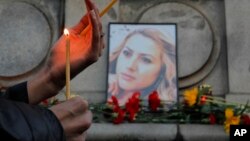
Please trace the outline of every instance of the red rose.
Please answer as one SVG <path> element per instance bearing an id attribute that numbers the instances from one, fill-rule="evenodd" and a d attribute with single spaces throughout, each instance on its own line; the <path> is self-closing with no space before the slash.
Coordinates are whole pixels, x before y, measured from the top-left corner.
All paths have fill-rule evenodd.
<path id="1" fill-rule="evenodd" d="M 113 103 L 115 106 L 119 106 L 119 104 L 117 98 L 114 96 L 111 97 Z"/>
<path id="2" fill-rule="evenodd" d="M 250 117 L 247 115 L 243 115 L 242 114 L 241 119 L 244 125 L 250 125 Z"/>
<path id="3" fill-rule="evenodd" d="M 134 121 L 136 118 L 136 113 L 133 112 L 135 111 L 131 111 L 129 114 L 129 121 Z"/>
<path id="4" fill-rule="evenodd" d="M 210 114 L 209 117 L 210 124 L 216 124 L 216 118 L 214 114 Z"/>
<path id="5" fill-rule="evenodd" d="M 46 99 L 42 101 L 42 104 L 46 106 L 50 105 L 49 104 L 49 103 L 48 99 Z"/>
<path id="6" fill-rule="evenodd" d="M 112 96 L 111 99 L 111 101 L 108 101 L 108 106 L 115 112 L 119 111 L 117 110 L 120 109 L 118 101 L 116 97 L 114 96 Z"/>
<path id="7" fill-rule="evenodd" d="M 153 111 L 157 111 L 157 109 L 160 105 L 160 99 L 158 94 L 157 91 L 153 91 L 149 96 L 148 99 L 149 105 L 151 110 Z"/>
<path id="8" fill-rule="evenodd" d="M 131 121 L 135 120 L 136 113 L 139 111 L 140 107 L 139 102 L 140 104 L 140 98 L 139 100 L 140 94 L 141 93 L 137 92 L 133 94 L 131 98 L 128 99 L 128 101 L 125 106 L 126 108 L 127 113 L 128 111 L 129 116 L 129 120 Z"/>
<path id="9" fill-rule="evenodd" d="M 123 122 L 124 120 L 125 115 L 125 111 L 119 108 L 117 108 L 117 114 L 116 112 L 117 116 L 116 117 L 113 121 L 114 124 L 118 124 Z"/>

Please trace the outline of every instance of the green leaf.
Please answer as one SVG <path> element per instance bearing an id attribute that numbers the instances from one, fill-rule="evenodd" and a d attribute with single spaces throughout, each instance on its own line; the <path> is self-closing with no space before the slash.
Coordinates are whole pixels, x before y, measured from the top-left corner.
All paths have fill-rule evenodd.
<path id="1" fill-rule="evenodd" d="M 240 115 L 242 115 L 248 107 L 249 100 L 248 99 L 246 104 L 240 113 Z"/>

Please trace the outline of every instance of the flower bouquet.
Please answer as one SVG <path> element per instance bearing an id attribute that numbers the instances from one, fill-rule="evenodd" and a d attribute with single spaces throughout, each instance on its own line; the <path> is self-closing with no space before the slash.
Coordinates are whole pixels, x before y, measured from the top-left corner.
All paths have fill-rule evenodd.
<path id="1" fill-rule="evenodd" d="M 185 91 L 182 95 L 182 100 L 178 103 L 167 101 L 160 100 L 157 91 L 153 91 L 149 96 L 147 101 L 140 99 L 140 93 L 138 92 L 134 93 L 128 100 L 124 106 L 120 106 L 116 97 L 114 96 L 111 97 L 112 101 L 106 103 L 90 104 L 89 107 L 92 112 L 94 117 L 93 121 L 98 123 L 103 122 L 111 122 L 115 124 L 119 124 L 128 122 L 143 123 L 180 123 L 184 124 L 186 123 L 209 124 L 215 124 L 224 125 L 225 132 L 229 133 L 230 125 L 250 125 L 250 119 L 249 115 L 250 111 L 250 106 L 248 106 L 248 101 L 246 104 L 242 104 L 229 102 L 220 97 L 216 97 L 212 95 L 212 90 L 210 85 L 201 85 Z M 56 104 L 60 101 L 55 98 L 43 101 L 41 105 L 48 107 Z"/>
<path id="2" fill-rule="evenodd" d="M 140 99 L 140 93 L 138 92 L 134 93 L 128 100 L 124 106 L 120 106 L 116 97 L 112 96 L 112 101 L 107 103 L 99 104 L 90 104 L 90 109 L 93 113 L 94 117 L 94 122 L 112 122 L 115 124 L 120 124 L 125 122 L 148 123 L 184 123 L 213 124 L 217 124 L 224 125 L 225 130 L 228 134 L 230 125 L 237 125 L 241 124 L 250 125 L 250 118 L 248 114 L 250 113 L 250 106 L 248 106 L 248 102 L 245 104 L 234 103 L 225 101 L 223 98 L 213 96 L 211 86 L 207 85 L 201 85 L 185 91 L 182 96 L 183 96 L 183 100 L 178 103 L 174 104 L 168 101 L 164 101 L 159 98 L 157 91 L 153 91 L 149 96 L 147 101 Z"/>

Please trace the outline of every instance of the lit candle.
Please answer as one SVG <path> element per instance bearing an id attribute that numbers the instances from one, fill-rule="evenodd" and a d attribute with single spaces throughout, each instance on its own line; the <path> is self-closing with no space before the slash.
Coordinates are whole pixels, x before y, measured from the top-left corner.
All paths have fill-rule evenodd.
<path id="1" fill-rule="evenodd" d="M 66 29 L 64 29 L 64 34 L 66 37 L 66 99 L 67 101 L 70 97 L 70 46 L 69 31 Z"/>
<path id="2" fill-rule="evenodd" d="M 101 12 L 99 15 L 101 17 L 108 12 L 117 1 L 118 0 L 112 0 Z M 82 33 L 81 31 L 81 35 L 85 35 L 86 33 L 90 28 L 89 24 L 83 31 Z"/>

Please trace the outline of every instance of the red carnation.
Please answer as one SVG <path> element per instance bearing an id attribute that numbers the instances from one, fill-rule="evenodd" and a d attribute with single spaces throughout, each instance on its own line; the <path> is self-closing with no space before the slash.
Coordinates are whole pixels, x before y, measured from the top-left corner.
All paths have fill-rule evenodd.
<path id="1" fill-rule="evenodd" d="M 149 96 L 148 99 L 149 105 L 151 110 L 153 111 L 157 111 L 157 109 L 160 105 L 160 99 L 158 94 L 157 91 L 153 91 Z"/>
<path id="2" fill-rule="evenodd" d="M 200 100 L 200 104 L 203 105 L 206 103 L 207 97 L 203 95 L 204 96 L 201 96 Z"/>

